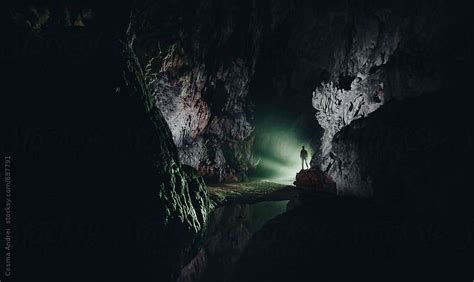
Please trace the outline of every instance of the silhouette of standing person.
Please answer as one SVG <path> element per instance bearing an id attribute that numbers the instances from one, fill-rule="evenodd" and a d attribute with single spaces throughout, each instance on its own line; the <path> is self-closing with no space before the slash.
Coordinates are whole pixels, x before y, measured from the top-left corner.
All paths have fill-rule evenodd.
<path id="1" fill-rule="evenodd" d="M 300 153 L 300 157 L 302 161 L 302 170 L 304 170 L 304 165 L 306 165 L 306 168 L 309 169 L 309 166 L 307 160 L 308 156 L 308 152 L 306 151 L 304 146 L 302 146 L 302 149 Z"/>

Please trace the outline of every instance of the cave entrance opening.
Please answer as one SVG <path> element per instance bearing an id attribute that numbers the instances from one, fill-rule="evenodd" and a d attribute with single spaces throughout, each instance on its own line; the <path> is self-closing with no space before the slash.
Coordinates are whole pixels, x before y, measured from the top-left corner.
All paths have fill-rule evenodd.
<path id="1" fill-rule="evenodd" d="M 251 172 L 249 176 L 255 179 L 267 179 L 272 181 L 286 184 L 290 184 L 294 181 L 296 173 L 300 171 L 302 167 L 300 152 L 303 145 L 308 152 L 310 160 L 313 154 L 317 151 L 319 136 L 317 128 L 317 123 L 314 119 L 314 109 L 304 108 L 294 104 L 293 105 L 282 99 L 274 99 L 269 103 L 268 98 L 264 101 L 258 99 L 255 104 L 256 112 L 254 123 L 255 127 L 254 155 L 259 161 L 256 169 Z"/>
<path id="2" fill-rule="evenodd" d="M 258 178 L 271 178 L 272 180 L 287 181 L 294 177 L 297 172 L 301 169 L 301 161 L 299 156 L 302 145 L 306 147 L 310 157 L 313 153 L 313 149 L 310 143 L 311 139 L 310 136 L 297 127 L 295 123 L 283 116 L 278 116 L 270 115 L 265 118 L 256 124 L 256 133 L 254 147 L 255 156 L 260 160 L 258 165 L 252 176 Z"/>
<path id="3" fill-rule="evenodd" d="M 268 38 L 263 44 L 253 79 L 250 84 L 249 97 L 253 106 L 254 143 L 252 152 L 254 157 L 260 160 L 256 168 L 249 172 L 249 177 L 267 179 L 271 181 L 287 184 L 293 183 L 297 172 L 301 171 L 302 163 L 299 155 L 303 145 L 308 152 L 309 162 L 313 155 L 319 152 L 323 130 L 315 118 L 316 111 L 312 105 L 312 94 L 315 87 L 323 81 L 328 80 L 330 75 L 327 71 L 323 70 L 304 72 L 307 77 L 300 76 L 298 70 L 294 68 L 294 62 L 289 62 L 284 59 L 289 51 L 286 44 L 275 44 L 274 40 Z M 286 40 L 283 32 L 280 40 Z"/>

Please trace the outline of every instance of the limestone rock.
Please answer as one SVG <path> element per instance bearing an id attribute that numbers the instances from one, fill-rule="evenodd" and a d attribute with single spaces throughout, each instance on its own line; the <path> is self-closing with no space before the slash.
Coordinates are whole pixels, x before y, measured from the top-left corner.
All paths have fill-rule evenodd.
<path id="1" fill-rule="evenodd" d="M 320 170 L 315 168 L 312 168 L 307 170 L 302 170 L 296 174 L 296 179 L 294 183 L 296 187 L 311 191 L 337 193 L 336 187 L 336 183 L 330 177 Z"/>

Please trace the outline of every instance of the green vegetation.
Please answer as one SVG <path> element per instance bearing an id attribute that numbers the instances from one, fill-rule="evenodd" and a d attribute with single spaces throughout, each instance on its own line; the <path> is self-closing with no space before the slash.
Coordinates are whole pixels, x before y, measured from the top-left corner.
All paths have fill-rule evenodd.
<path id="1" fill-rule="evenodd" d="M 282 190 L 285 189 L 291 191 L 295 188 L 290 186 L 273 182 L 259 180 L 255 181 L 236 183 L 230 183 L 213 186 L 208 186 L 211 203 L 213 207 L 221 206 L 232 203 L 250 204 L 262 201 L 287 199 L 293 195 L 293 193 Z M 276 195 L 278 191 L 282 195 Z"/>

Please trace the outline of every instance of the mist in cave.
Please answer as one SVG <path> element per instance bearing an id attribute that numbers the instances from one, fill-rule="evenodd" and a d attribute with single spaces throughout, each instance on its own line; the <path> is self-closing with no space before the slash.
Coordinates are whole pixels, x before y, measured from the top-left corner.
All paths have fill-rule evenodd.
<path id="1" fill-rule="evenodd" d="M 256 177 L 270 178 L 276 180 L 294 180 L 294 176 L 302 169 L 300 155 L 301 146 L 305 146 L 311 156 L 315 151 L 311 146 L 312 135 L 299 126 L 297 121 L 290 119 L 279 111 L 279 114 L 268 114 L 261 121 L 256 124 L 256 136 L 254 145 L 255 155 L 259 160 L 258 165 L 251 176 Z"/>
<path id="2" fill-rule="evenodd" d="M 294 178 L 294 176 L 302 168 L 299 154 L 302 146 L 306 145 L 311 155 L 312 150 L 308 146 L 311 137 L 305 136 L 303 132 L 289 121 L 275 116 L 270 116 L 260 124 L 261 128 L 258 132 L 255 143 L 255 155 L 260 161 L 256 169 L 255 175 L 264 177 L 281 178 Z"/>

